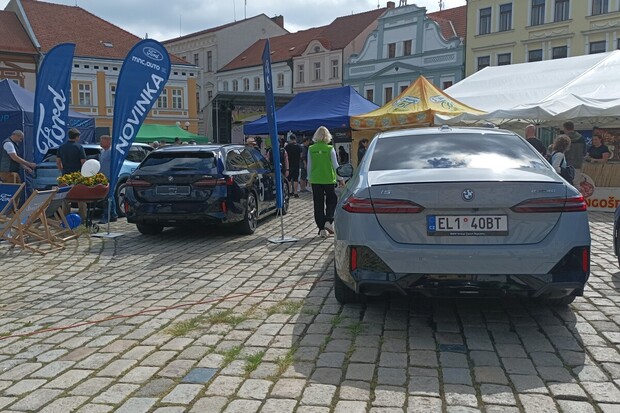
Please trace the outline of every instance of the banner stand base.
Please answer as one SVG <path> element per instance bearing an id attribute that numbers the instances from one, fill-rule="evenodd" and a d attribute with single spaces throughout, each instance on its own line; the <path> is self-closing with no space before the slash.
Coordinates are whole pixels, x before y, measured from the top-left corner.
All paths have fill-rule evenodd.
<path id="1" fill-rule="evenodd" d="M 268 239 L 269 242 L 279 244 L 283 243 L 296 242 L 298 241 L 298 239 L 291 237 L 280 237 L 276 238 L 272 238 Z"/>
<path id="2" fill-rule="evenodd" d="M 96 233 L 90 235 L 91 237 L 104 238 L 115 238 L 125 235 L 121 233 Z"/>

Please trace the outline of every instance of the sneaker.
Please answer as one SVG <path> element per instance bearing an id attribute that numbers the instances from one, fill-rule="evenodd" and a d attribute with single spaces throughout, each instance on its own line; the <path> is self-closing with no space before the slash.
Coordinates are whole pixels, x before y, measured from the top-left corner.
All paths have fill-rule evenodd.
<path id="1" fill-rule="evenodd" d="M 296 193 L 294 193 L 293 196 L 295 198 L 299 198 L 299 195 Z"/>
<path id="2" fill-rule="evenodd" d="M 332 223 L 328 221 L 329 222 L 325 222 L 324 227 L 326 231 L 330 234 L 334 234 L 333 224 Z"/>
<path id="3" fill-rule="evenodd" d="M 319 237 L 323 238 L 327 238 L 327 234 L 326 230 L 322 229 L 323 230 L 319 230 Z"/>

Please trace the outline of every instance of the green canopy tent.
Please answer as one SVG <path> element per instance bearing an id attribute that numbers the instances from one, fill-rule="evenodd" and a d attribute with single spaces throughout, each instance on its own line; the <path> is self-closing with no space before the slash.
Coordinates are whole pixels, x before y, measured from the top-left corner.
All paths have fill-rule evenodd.
<path id="1" fill-rule="evenodd" d="M 181 139 L 181 141 L 187 141 L 194 140 L 199 144 L 205 144 L 209 142 L 207 137 L 195 134 L 185 130 L 178 126 L 174 125 L 150 124 L 143 124 L 140 129 L 135 139 L 136 142 L 145 143 L 150 143 L 154 141 L 158 141 L 165 140 L 169 144 L 173 143 L 174 139 L 177 137 Z"/>

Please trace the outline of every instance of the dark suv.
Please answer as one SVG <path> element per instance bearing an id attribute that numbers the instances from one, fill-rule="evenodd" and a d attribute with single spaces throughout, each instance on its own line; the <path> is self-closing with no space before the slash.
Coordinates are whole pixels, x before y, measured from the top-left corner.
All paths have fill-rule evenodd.
<path id="1" fill-rule="evenodd" d="M 206 145 L 184 146 L 167 146 L 149 154 L 130 177 L 126 184 L 126 209 L 128 222 L 135 223 L 142 234 L 158 234 L 166 227 L 200 223 L 209 224 L 235 224 L 242 234 L 252 234 L 256 229 L 258 219 L 276 212 L 276 192 L 274 168 L 258 150 L 241 145 Z M 283 214 L 288 210 L 288 186 L 283 176 L 284 205 Z"/>

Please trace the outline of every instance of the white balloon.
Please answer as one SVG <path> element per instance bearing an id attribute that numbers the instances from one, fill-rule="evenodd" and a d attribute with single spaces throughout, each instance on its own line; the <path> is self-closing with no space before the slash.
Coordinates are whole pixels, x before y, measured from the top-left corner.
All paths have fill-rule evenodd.
<path id="1" fill-rule="evenodd" d="M 82 166 L 81 170 L 81 174 L 86 177 L 90 177 L 95 175 L 99 172 L 100 168 L 100 163 L 98 160 L 94 159 L 88 159 Z"/>

